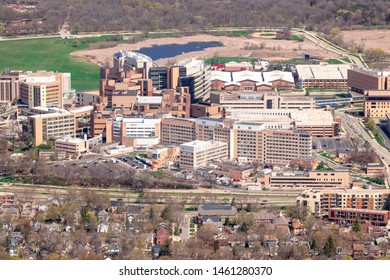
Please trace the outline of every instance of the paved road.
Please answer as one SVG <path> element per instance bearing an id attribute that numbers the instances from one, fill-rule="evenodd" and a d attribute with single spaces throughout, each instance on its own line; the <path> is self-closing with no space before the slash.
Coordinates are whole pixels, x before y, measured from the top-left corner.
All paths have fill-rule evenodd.
<path id="1" fill-rule="evenodd" d="M 388 176 L 386 181 L 385 179 L 386 187 L 389 188 L 390 176 L 389 168 L 390 160 L 390 152 L 383 147 L 365 131 L 360 124 L 360 120 L 357 118 L 350 115 L 346 114 L 342 111 L 339 110 L 335 112 L 335 116 L 341 116 L 343 121 L 342 120 L 342 124 L 345 130 L 352 136 L 357 139 L 363 136 L 363 140 L 367 141 L 372 148 L 375 152 L 381 159 L 381 160 L 386 167 Z"/>
<path id="2" fill-rule="evenodd" d="M 295 32 L 304 34 L 305 38 L 319 46 L 329 51 L 344 57 L 348 57 L 352 63 L 356 65 L 359 68 L 368 68 L 367 64 L 364 61 L 360 55 L 359 54 L 360 59 L 352 55 L 349 51 L 345 50 L 338 46 L 337 46 L 321 37 L 316 34 L 316 33 L 298 29 L 293 29 Z"/>

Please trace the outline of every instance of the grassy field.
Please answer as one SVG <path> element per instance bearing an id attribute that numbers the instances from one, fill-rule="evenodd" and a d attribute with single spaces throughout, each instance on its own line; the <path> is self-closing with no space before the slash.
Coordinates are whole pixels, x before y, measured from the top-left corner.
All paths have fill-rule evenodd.
<path id="1" fill-rule="evenodd" d="M 239 57 L 212 57 L 214 58 L 209 58 L 205 59 L 205 63 L 207 64 L 216 63 L 224 64 L 228 62 L 234 61 L 235 62 L 247 61 L 250 60 L 252 64 L 257 60 L 261 58 L 257 58 Z"/>
<path id="2" fill-rule="evenodd" d="M 72 47 L 73 39 L 64 40 L 60 38 L 45 38 L 43 39 L 33 39 L 6 41 L 0 42 L 0 72 L 6 69 L 29 70 L 34 71 L 39 70 L 43 70 L 63 72 L 70 72 L 72 75 L 72 87 L 78 90 L 84 90 L 97 89 L 99 85 L 99 66 L 89 62 L 84 59 L 72 58 L 69 54 L 77 50 L 86 49 L 89 47 L 89 43 L 82 43 L 85 39 L 79 39 L 80 45 L 77 47 Z M 99 38 L 92 38 L 98 41 L 105 41 L 104 37 Z"/>

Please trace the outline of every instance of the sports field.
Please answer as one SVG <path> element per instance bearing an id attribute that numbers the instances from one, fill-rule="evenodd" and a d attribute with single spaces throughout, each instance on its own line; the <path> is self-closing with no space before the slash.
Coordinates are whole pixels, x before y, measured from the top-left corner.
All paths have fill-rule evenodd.
<path id="1" fill-rule="evenodd" d="M 86 49 L 89 47 L 89 43 L 82 43 L 84 39 L 79 39 L 80 45 L 77 47 L 72 47 L 73 39 L 63 39 L 59 38 L 28 39 L 7 41 L 0 41 L 0 72 L 6 69 L 17 70 L 29 70 L 34 71 L 39 70 L 43 70 L 63 72 L 70 72 L 72 75 L 72 88 L 79 90 L 84 90 L 97 89 L 99 86 L 99 67 L 85 59 L 79 58 L 72 58 L 69 54 L 77 50 Z M 99 38 L 99 41 L 103 39 Z"/>

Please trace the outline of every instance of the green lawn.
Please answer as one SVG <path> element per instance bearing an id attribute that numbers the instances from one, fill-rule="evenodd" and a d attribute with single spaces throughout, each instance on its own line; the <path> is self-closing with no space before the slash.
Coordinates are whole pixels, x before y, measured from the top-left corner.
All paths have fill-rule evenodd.
<path id="1" fill-rule="evenodd" d="M 72 58 L 69 54 L 77 50 L 88 49 L 89 43 L 82 43 L 84 39 L 79 39 L 80 43 L 80 47 L 72 47 L 73 39 L 64 40 L 60 38 L 45 38 L 43 39 L 33 39 L 6 41 L 0 42 L 0 72 L 6 69 L 29 70 L 34 71 L 39 70 L 43 70 L 63 72 L 70 72 L 72 75 L 72 87 L 78 90 L 84 90 L 97 89 L 99 86 L 99 66 L 80 58 Z M 104 41 L 105 37 L 100 38 L 92 38 L 98 41 Z"/>
<path id="2" fill-rule="evenodd" d="M 384 182 L 384 179 L 377 178 L 365 177 L 361 177 L 361 178 L 366 180 L 370 182 L 382 185 L 386 184 Z"/>
<path id="3" fill-rule="evenodd" d="M 256 58 L 240 57 L 212 57 L 214 58 L 209 58 L 205 59 L 205 62 L 206 64 L 217 63 L 223 64 L 234 61 L 235 62 L 247 61 L 249 60 L 252 64 L 260 58 Z"/>
<path id="4" fill-rule="evenodd" d="M 268 37 L 272 37 L 276 36 L 276 33 L 262 33 L 259 35 Z"/>
<path id="5" fill-rule="evenodd" d="M 338 59 L 331 59 L 326 61 L 330 64 L 345 64 L 343 62 Z"/>

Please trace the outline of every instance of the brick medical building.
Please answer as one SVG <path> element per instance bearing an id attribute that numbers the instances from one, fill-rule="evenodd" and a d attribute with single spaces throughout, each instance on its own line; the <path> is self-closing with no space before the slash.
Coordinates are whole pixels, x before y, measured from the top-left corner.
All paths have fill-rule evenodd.
<path id="1" fill-rule="evenodd" d="M 348 85 L 352 91 L 358 92 L 363 94 L 365 91 L 370 90 L 374 91 L 379 90 L 390 90 L 390 72 L 367 69 L 348 69 Z"/>

